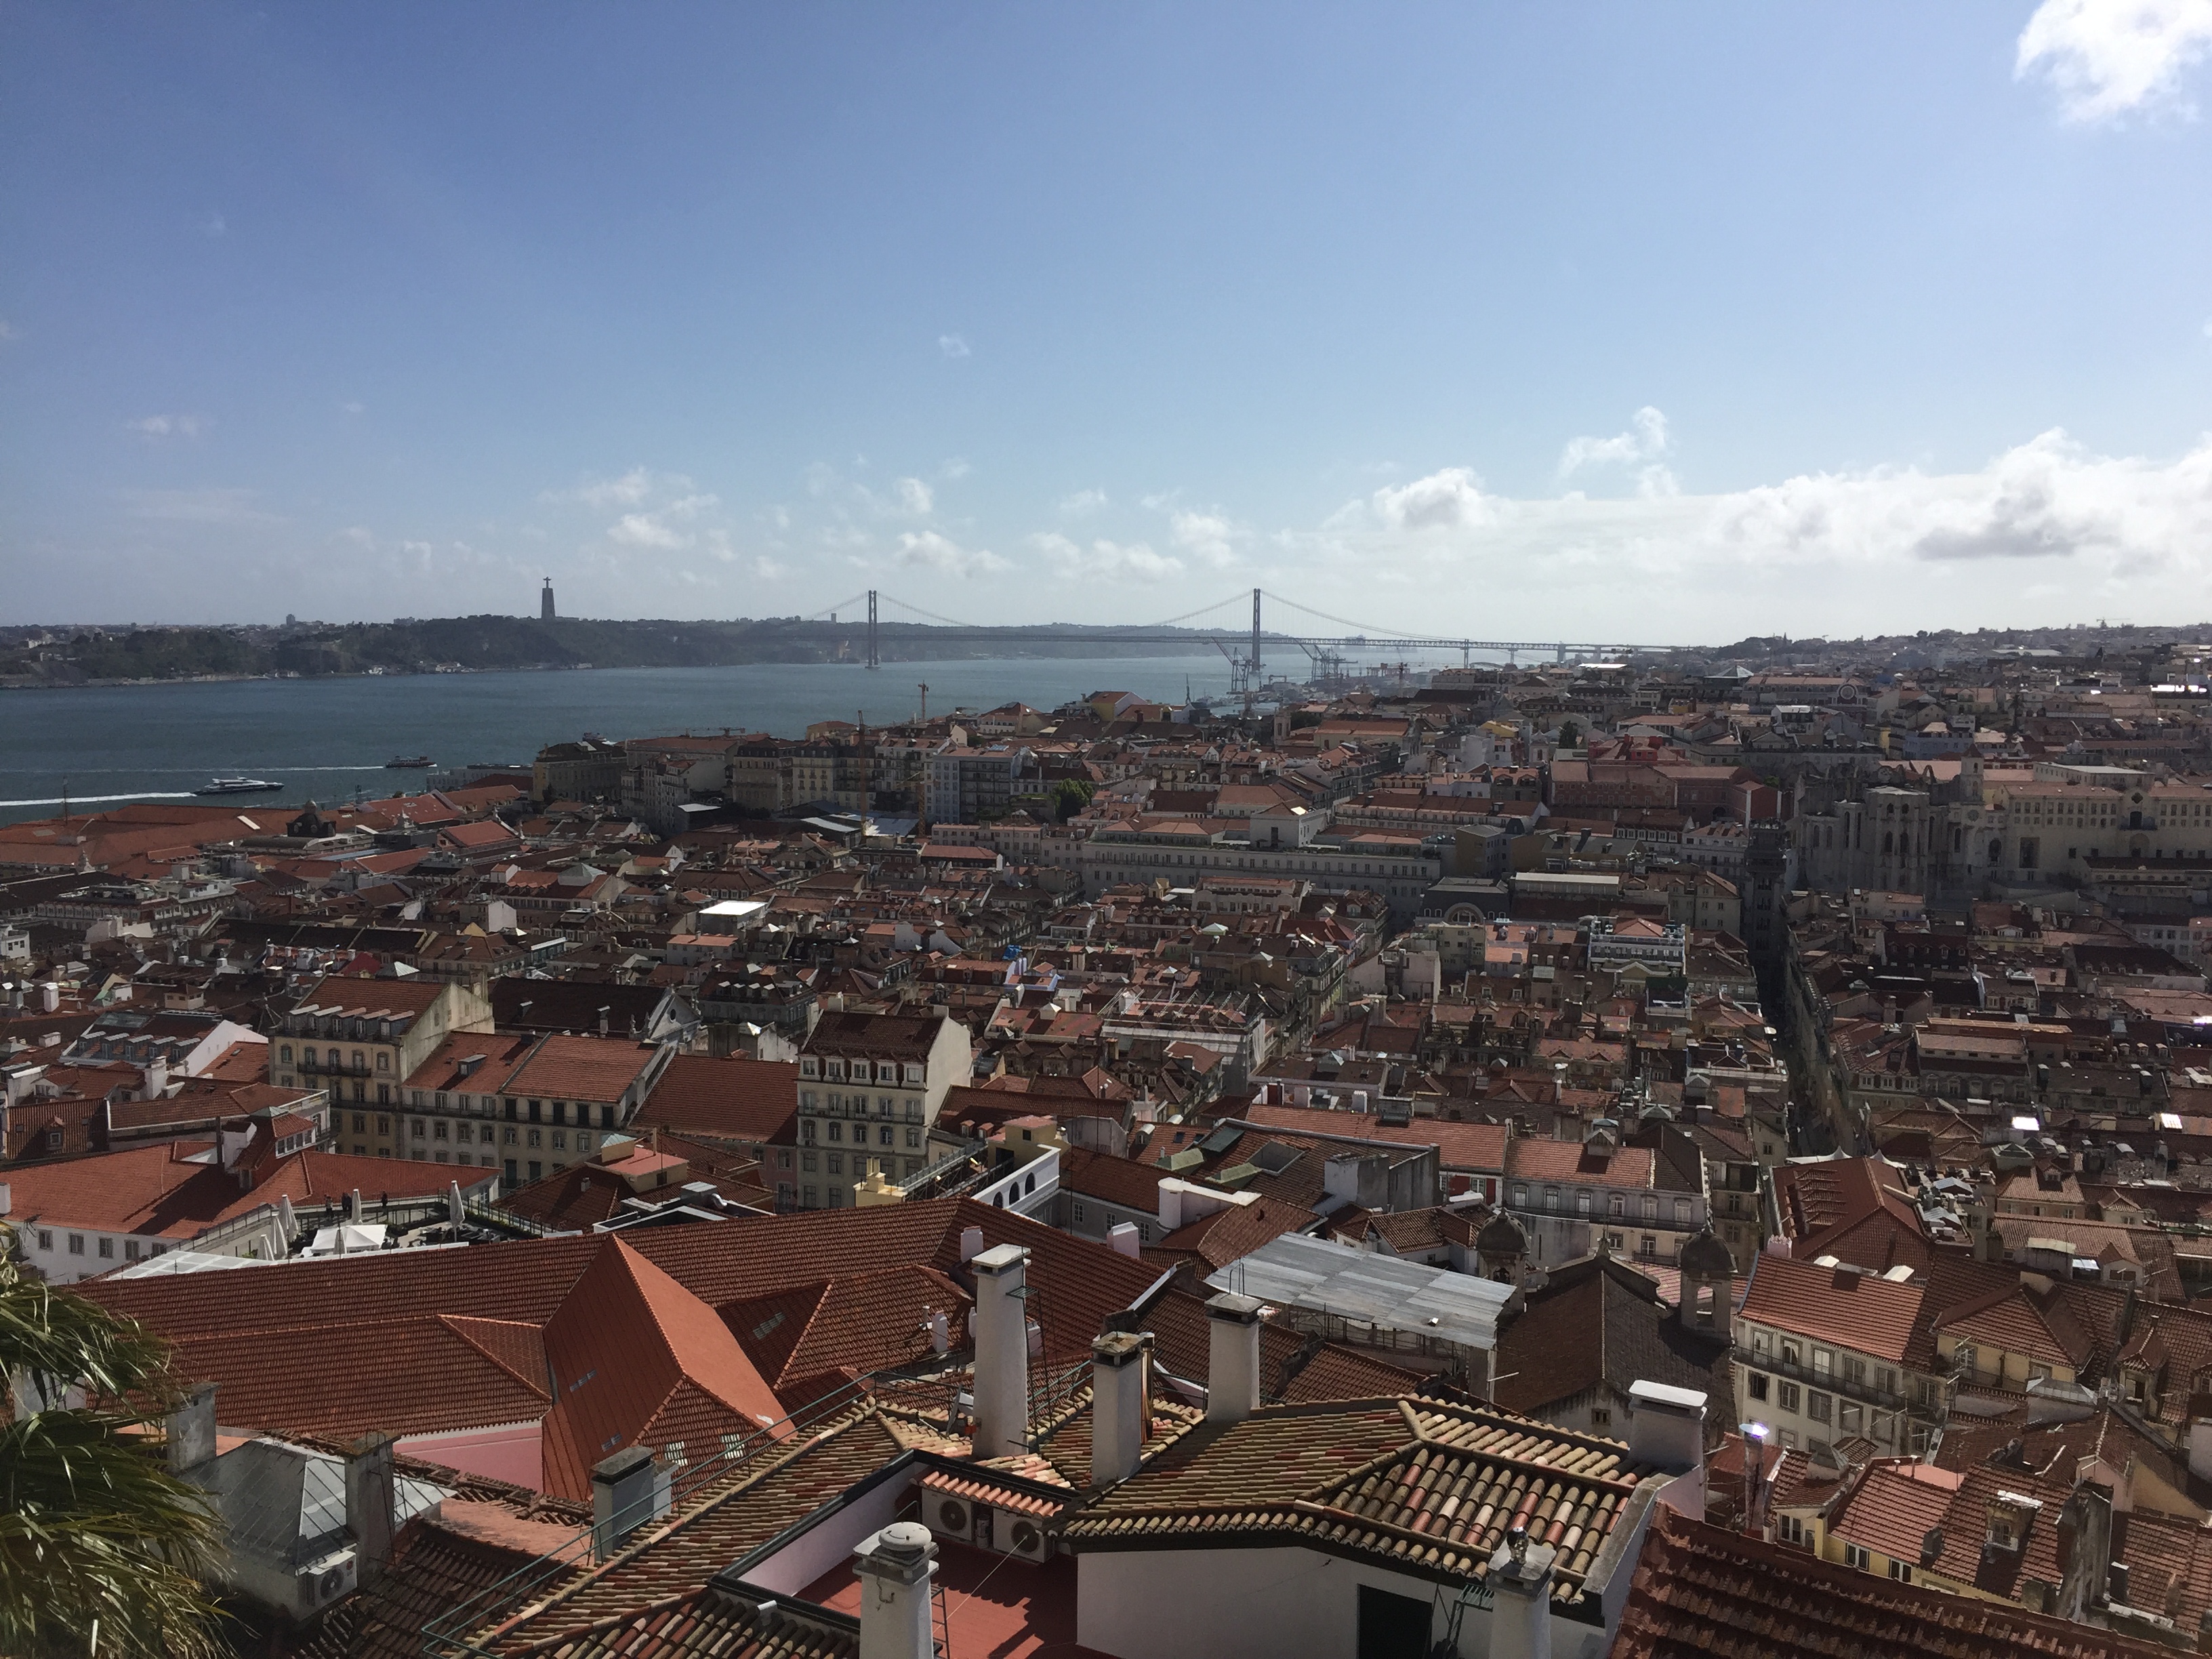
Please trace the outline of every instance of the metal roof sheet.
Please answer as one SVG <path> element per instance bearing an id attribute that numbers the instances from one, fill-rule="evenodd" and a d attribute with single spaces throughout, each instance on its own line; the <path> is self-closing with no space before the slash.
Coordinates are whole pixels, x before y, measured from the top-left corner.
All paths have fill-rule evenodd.
<path id="1" fill-rule="evenodd" d="M 1283 1234 L 1209 1277 L 1209 1285 L 1276 1304 L 1295 1305 L 1487 1351 L 1496 1346 L 1498 1315 L 1510 1296 L 1509 1287 L 1464 1273 L 1383 1256 L 1302 1234 Z"/>

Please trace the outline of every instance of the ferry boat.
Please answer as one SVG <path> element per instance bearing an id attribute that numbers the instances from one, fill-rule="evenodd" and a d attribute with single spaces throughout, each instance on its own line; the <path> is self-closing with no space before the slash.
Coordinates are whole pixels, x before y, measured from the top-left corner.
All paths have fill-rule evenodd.
<path id="1" fill-rule="evenodd" d="M 283 786 L 277 782 L 240 777 L 229 778 L 217 777 L 208 785 L 194 793 L 200 796 L 211 796 L 254 793 L 266 793 L 282 789 Z"/>
<path id="2" fill-rule="evenodd" d="M 385 763 L 385 769 L 428 769 L 433 763 L 432 760 L 424 755 L 413 757 L 394 757 Z"/>

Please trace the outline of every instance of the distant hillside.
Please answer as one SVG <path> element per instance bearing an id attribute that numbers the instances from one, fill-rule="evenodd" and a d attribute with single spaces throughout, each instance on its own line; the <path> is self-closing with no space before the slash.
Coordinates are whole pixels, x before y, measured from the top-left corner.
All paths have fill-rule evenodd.
<path id="1" fill-rule="evenodd" d="M 283 627 L 169 627 L 9 631 L 15 638 L 0 645 L 0 684 L 25 685 L 288 673 L 305 676 L 574 667 L 667 667 L 854 660 L 866 654 L 863 626 L 786 619 L 716 621 L 539 619 L 485 615 L 384 623 L 300 624 Z M 1184 641 L 1127 643 L 1098 636 L 1103 630 L 1063 625 L 959 633 L 919 625 L 890 624 L 879 629 L 879 654 L 884 661 L 922 661 L 1000 657 L 1156 656 L 1205 651 L 1211 635 L 1192 632 Z"/>

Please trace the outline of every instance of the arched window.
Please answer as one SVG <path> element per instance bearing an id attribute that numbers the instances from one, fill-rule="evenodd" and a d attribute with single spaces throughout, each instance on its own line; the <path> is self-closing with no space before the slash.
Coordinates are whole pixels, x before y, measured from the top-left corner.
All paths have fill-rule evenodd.
<path id="1" fill-rule="evenodd" d="M 1893 854 L 1895 838 L 1893 833 L 1885 832 L 1883 838 L 1881 851 L 1886 857 Z"/>

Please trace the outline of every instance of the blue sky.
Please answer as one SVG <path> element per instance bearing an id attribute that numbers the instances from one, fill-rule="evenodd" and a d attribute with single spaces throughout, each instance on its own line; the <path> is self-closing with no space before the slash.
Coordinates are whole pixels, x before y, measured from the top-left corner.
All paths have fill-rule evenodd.
<path id="1" fill-rule="evenodd" d="M 15 621 L 368 618 L 532 609 L 540 573 L 575 615 L 805 614 L 871 586 L 963 619 L 1147 621 L 1258 585 L 1342 616 L 1479 635 L 1671 641 L 1921 627 L 2212 618 L 2212 0 L 1932 6 L 0 6 L 0 618 Z"/>

